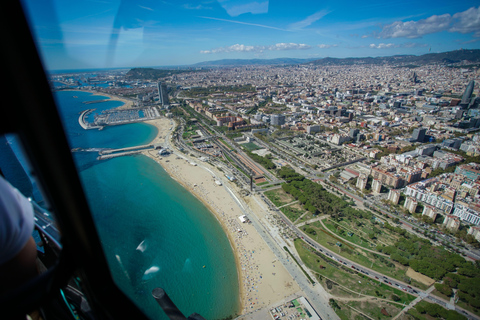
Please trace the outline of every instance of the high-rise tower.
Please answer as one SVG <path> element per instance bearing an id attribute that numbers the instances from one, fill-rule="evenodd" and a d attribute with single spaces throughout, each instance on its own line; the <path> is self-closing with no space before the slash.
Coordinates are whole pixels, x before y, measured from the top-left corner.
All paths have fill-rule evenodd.
<path id="1" fill-rule="evenodd" d="M 165 84 L 159 81 L 157 84 L 157 86 L 159 97 L 159 101 L 162 106 L 165 106 L 169 104 L 167 88 Z"/>
<path id="2" fill-rule="evenodd" d="M 475 83 L 474 80 L 471 80 L 467 86 L 467 87 L 462 97 L 462 99 L 460 105 L 461 106 L 464 108 L 468 107 L 471 101 L 471 99 Z"/>

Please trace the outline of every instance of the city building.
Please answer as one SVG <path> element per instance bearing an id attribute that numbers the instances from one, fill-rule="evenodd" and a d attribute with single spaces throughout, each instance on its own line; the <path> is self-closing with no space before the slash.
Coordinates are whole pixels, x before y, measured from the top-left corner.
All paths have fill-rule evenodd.
<path id="1" fill-rule="evenodd" d="M 455 204 L 455 207 L 452 213 L 452 215 L 457 217 L 464 221 L 468 222 L 475 225 L 480 225 L 480 213 L 477 211 L 461 204 Z"/>
<path id="2" fill-rule="evenodd" d="M 272 125 L 276 125 L 280 126 L 285 124 L 285 115 L 279 114 L 275 114 L 271 116 L 271 123 Z"/>
<path id="3" fill-rule="evenodd" d="M 459 149 L 462 143 L 462 140 L 458 139 L 447 139 L 442 142 L 442 146 L 448 148 Z"/>
<path id="4" fill-rule="evenodd" d="M 379 180 L 384 184 L 396 189 L 403 187 L 405 183 L 405 179 L 404 181 L 401 176 L 395 173 L 394 168 L 390 168 L 382 166 L 374 166 L 376 167 L 372 167 L 372 169 L 371 173 L 374 179 L 378 179 Z"/>
<path id="5" fill-rule="evenodd" d="M 469 234 L 473 236 L 476 240 L 480 242 L 480 227 L 478 226 L 471 226 L 467 232 L 467 234 Z"/>
<path id="6" fill-rule="evenodd" d="M 334 134 L 332 138 L 331 137 L 331 141 L 333 144 L 340 145 L 351 140 L 352 139 L 348 136 L 343 134 Z"/>
<path id="7" fill-rule="evenodd" d="M 372 183 L 372 191 L 376 193 L 380 193 L 381 192 L 382 184 L 380 180 L 376 179 L 374 179 Z"/>
<path id="8" fill-rule="evenodd" d="M 358 135 L 360 131 L 357 129 L 350 129 L 349 134 L 349 136 L 353 139 L 355 139 L 357 135 Z"/>
<path id="9" fill-rule="evenodd" d="M 422 215 L 425 215 L 430 218 L 431 218 L 434 222 L 437 216 L 437 212 L 435 211 L 435 207 L 429 205 L 425 205 L 423 210 Z"/>
<path id="10" fill-rule="evenodd" d="M 400 190 L 394 189 L 390 189 L 388 196 L 388 200 L 392 202 L 395 206 L 396 205 L 399 203 L 400 195 Z"/>
<path id="11" fill-rule="evenodd" d="M 431 186 L 436 180 L 432 178 L 409 185 L 405 189 L 404 193 L 408 196 L 412 197 L 429 205 L 433 206 L 445 214 L 450 214 L 453 208 L 454 204 L 452 201 L 445 198 L 440 194 L 436 192 L 432 192 L 426 189 Z"/>
<path id="12" fill-rule="evenodd" d="M 427 129 L 425 128 L 415 128 L 412 134 L 412 138 L 413 142 L 424 142 Z"/>
<path id="13" fill-rule="evenodd" d="M 445 217 L 442 225 L 446 228 L 453 232 L 455 232 L 459 229 L 460 225 L 460 219 L 457 217 L 453 215 L 447 215 Z"/>
<path id="14" fill-rule="evenodd" d="M 405 174 L 405 179 L 408 184 L 416 182 L 420 180 L 421 180 L 422 174 L 422 170 L 420 169 L 416 169 L 418 170 L 408 170 Z"/>
<path id="15" fill-rule="evenodd" d="M 405 201 L 404 208 L 408 210 L 410 213 L 414 213 L 417 207 L 418 203 L 415 199 L 411 197 L 407 197 Z"/>
<path id="16" fill-rule="evenodd" d="M 310 134 L 318 132 L 320 132 L 320 125 L 310 125 L 308 126 L 307 127 L 307 133 Z"/>
<path id="17" fill-rule="evenodd" d="M 360 174 L 360 175 L 357 180 L 356 186 L 358 189 L 363 190 L 365 189 L 367 184 L 368 176 L 364 174 Z"/>
<path id="18" fill-rule="evenodd" d="M 468 108 L 470 103 L 471 103 L 473 90 L 474 89 L 475 81 L 473 80 L 471 80 L 467 86 L 462 96 L 462 101 L 461 99 L 460 106 L 463 108 Z"/>
<path id="19" fill-rule="evenodd" d="M 454 173 L 463 175 L 469 179 L 473 181 L 477 180 L 480 176 L 480 165 L 475 163 L 469 163 L 471 164 L 466 164 L 457 166 Z"/>
<path id="20" fill-rule="evenodd" d="M 159 97 L 159 103 L 163 106 L 165 106 L 169 105 L 168 93 L 167 88 L 165 84 L 159 81 L 157 84 L 157 88 Z"/>

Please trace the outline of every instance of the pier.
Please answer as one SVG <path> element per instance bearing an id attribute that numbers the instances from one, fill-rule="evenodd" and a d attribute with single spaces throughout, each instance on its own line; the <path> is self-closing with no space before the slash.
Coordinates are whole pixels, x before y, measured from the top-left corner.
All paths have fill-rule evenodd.
<path id="1" fill-rule="evenodd" d="M 78 120 L 79 124 L 82 128 L 86 130 L 91 129 L 103 129 L 103 126 L 99 126 L 90 124 L 91 123 L 86 122 L 85 118 L 91 113 L 97 109 L 87 109 L 81 113 Z"/>
<path id="2" fill-rule="evenodd" d="M 112 101 L 111 99 L 103 99 L 99 100 L 89 101 L 84 101 L 81 103 L 86 104 L 90 104 L 99 103 L 103 102 Z"/>
<path id="3" fill-rule="evenodd" d="M 153 149 L 154 145 L 152 144 L 148 144 L 150 145 L 146 145 L 131 147 L 117 149 L 113 149 L 105 150 L 99 152 L 99 157 L 97 157 L 97 160 L 104 160 L 122 156 L 135 154 L 140 153 L 145 150 Z"/>

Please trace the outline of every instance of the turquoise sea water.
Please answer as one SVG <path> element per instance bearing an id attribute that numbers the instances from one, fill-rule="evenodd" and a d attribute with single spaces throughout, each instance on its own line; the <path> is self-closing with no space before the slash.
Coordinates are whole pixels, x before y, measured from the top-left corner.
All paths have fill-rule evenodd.
<path id="1" fill-rule="evenodd" d="M 92 150 L 92 152 L 75 152 L 74 156 L 94 217 L 113 276 L 118 285 L 153 319 L 162 319 L 166 318 L 151 295 L 152 288 L 163 287 L 184 314 L 199 313 L 207 319 L 220 319 L 233 314 L 238 310 L 238 277 L 233 253 L 227 238 L 219 224 L 203 204 L 172 179 L 154 160 L 144 156 L 130 156 L 101 161 L 96 160 L 98 149 L 126 147 L 150 142 L 157 134 L 157 128 L 144 124 L 135 124 L 107 127 L 103 130 L 84 130 L 77 124 L 80 111 L 94 108 L 98 111 L 118 106 L 122 103 L 114 101 L 86 105 L 81 102 L 104 99 L 86 92 L 60 91 L 56 95 L 71 147 Z"/>

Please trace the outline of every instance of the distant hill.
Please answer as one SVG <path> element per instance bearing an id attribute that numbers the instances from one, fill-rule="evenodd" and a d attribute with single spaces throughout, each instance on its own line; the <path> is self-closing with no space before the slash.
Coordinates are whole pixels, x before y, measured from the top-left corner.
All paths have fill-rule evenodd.
<path id="1" fill-rule="evenodd" d="M 211 61 L 206 61 L 191 65 L 194 67 L 204 67 L 225 66 L 235 66 L 258 65 L 281 65 L 304 64 L 316 59 L 308 59 L 286 58 L 278 58 L 274 59 L 227 59 Z"/>
<path id="2" fill-rule="evenodd" d="M 464 49 L 441 53 L 430 53 L 419 56 L 411 55 L 400 55 L 384 57 L 345 58 L 332 58 L 328 57 L 310 62 L 310 64 L 327 66 L 328 65 L 343 65 L 366 64 L 377 64 L 400 65 L 421 65 L 437 63 L 444 64 L 452 64 L 459 63 L 463 61 L 474 64 L 476 63 L 480 63 L 480 49 L 468 50 L 462 50 Z"/>
<path id="3" fill-rule="evenodd" d="M 190 72 L 197 72 L 201 69 L 215 67 L 229 67 L 253 65 L 274 65 L 272 66 L 303 64 L 311 64 L 321 66 L 344 65 L 377 65 L 406 66 L 414 67 L 429 64 L 442 64 L 446 65 L 457 64 L 461 62 L 466 62 L 466 64 L 480 64 L 480 49 L 476 49 L 468 50 L 463 49 L 454 51 L 439 53 L 431 53 L 418 56 L 412 55 L 399 55 L 383 57 L 338 58 L 327 57 L 320 59 L 307 59 L 287 58 L 265 59 L 227 59 L 211 61 L 207 61 L 186 66 L 180 66 L 185 69 L 164 69 L 169 67 L 149 68 L 133 68 L 127 72 L 126 77 L 132 79 L 155 80 L 175 74 Z"/>
<path id="4" fill-rule="evenodd" d="M 399 55 L 383 57 L 338 58 L 327 57 L 320 59 L 304 59 L 288 58 L 266 59 L 228 59 L 200 62 L 189 67 L 212 67 L 235 66 L 258 65 L 283 65 L 306 64 L 312 64 L 321 66 L 336 65 L 376 64 L 401 65 L 422 65 L 435 63 L 446 64 L 453 64 L 465 61 L 473 64 L 480 63 L 480 49 L 468 50 L 462 50 L 464 49 L 441 53 L 430 53 L 419 56 L 411 55 Z"/>
<path id="5" fill-rule="evenodd" d="M 161 78 L 169 76 L 169 75 L 182 73 L 189 72 L 195 72 L 191 70 L 182 70 L 174 69 L 176 70 L 166 69 L 144 68 L 133 68 L 127 72 L 126 77 L 129 79 L 155 80 Z"/>

